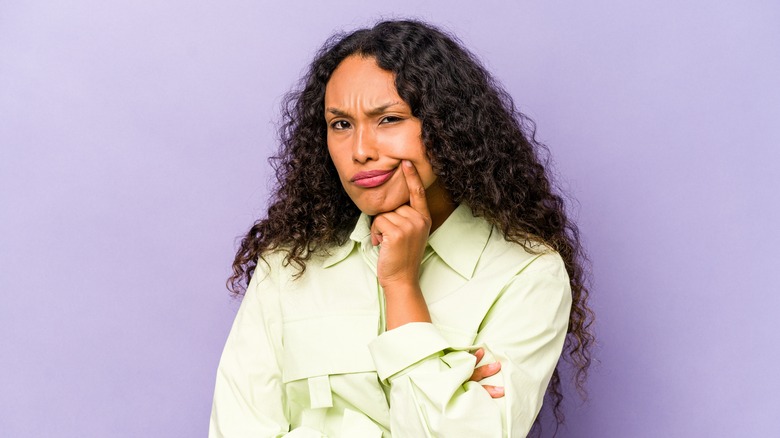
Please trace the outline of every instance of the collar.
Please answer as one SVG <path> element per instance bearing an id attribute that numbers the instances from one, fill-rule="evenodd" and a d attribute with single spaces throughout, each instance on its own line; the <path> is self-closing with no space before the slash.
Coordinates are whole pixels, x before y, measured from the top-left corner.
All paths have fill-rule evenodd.
<path id="1" fill-rule="evenodd" d="M 474 216 L 472 211 L 467 205 L 462 203 L 454 210 L 441 226 L 429 236 L 428 244 L 435 253 L 452 269 L 466 279 L 471 279 L 479 259 L 486 245 L 492 231 L 492 226 L 482 218 Z M 330 256 L 324 260 L 323 267 L 327 268 L 345 259 L 350 254 L 356 245 L 360 245 L 363 252 L 372 252 L 378 250 L 371 245 L 370 234 L 371 217 L 362 212 L 348 241 L 343 245 L 334 249 Z"/>
<path id="2" fill-rule="evenodd" d="M 356 244 L 361 244 L 361 247 L 365 249 L 370 247 L 370 231 L 371 217 L 363 213 L 361 213 L 351 234 L 349 239 L 342 245 L 333 249 L 328 257 L 323 262 L 323 268 L 327 268 L 340 262 L 346 258 L 352 251 Z M 368 247 L 363 243 L 367 241 Z"/>
<path id="3" fill-rule="evenodd" d="M 436 254 L 451 268 L 464 278 L 471 279 L 492 231 L 492 225 L 482 218 L 474 216 L 472 210 L 465 204 L 461 203 L 437 230 L 429 237 L 428 242 Z"/>

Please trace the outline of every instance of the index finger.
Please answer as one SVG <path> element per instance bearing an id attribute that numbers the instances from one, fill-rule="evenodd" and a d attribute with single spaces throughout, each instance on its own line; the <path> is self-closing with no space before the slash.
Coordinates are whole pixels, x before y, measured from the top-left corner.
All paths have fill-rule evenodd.
<path id="1" fill-rule="evenodd" d="M 430 213 L 428 209 L 425 188 L 419 174 L 411 161 L 407 160 L 403 160 L 402 164 L 405 180 L 408 188 L 410 199 L 410 206 L 415 210 L 426 218 L 430 219 Z"/>

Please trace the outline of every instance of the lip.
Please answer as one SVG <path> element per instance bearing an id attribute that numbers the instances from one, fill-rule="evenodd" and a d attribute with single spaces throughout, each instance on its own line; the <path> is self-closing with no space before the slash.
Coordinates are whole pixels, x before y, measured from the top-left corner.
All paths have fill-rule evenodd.
<path id="1" fill-rule="evenodd" d="M 397 169 L 397 167 L 389 170 L 374 170 L 359 172 L 354 175 L 353 176 L 350 181 L 356 185 L 365 188 L 371 188 L 380 186 L 390 179 Z"/>

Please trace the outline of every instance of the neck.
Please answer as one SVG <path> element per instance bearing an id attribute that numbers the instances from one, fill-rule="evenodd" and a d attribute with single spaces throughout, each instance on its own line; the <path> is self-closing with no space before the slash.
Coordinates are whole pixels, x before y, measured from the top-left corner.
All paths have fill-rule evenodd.
<path id="1" fill-rule="evenodd" d="M 430 233 L 432 233 L 440 226 L 444 223 L 451 213 L 455 210 L 456 206 L 448 192 L 447 192 L 438 179 L 426 189 L 426 195 L 428 204 L 428 208 L 431 215 L 432 225 L 431 223 Z"/>

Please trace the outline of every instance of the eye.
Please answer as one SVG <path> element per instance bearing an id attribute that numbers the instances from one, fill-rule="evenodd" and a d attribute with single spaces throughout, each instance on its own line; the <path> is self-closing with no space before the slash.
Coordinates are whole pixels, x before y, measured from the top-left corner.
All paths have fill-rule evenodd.
<path id="1" fill-rule="evenodd" d="M 349 122 L 348 122 L 344 120 L 336 120 L 330 124 L 331 128 L 335 130 L 344 130 L 349 128 L 350 126 Z"/>
<path id="2" fill-rule="evenodd" d="M 401 117 L 393 116 L 385 116 L 387 117 L 383 117 L 380 121 L 380 124 L 395 123 L 399 122 L 403 120 Z"/>

